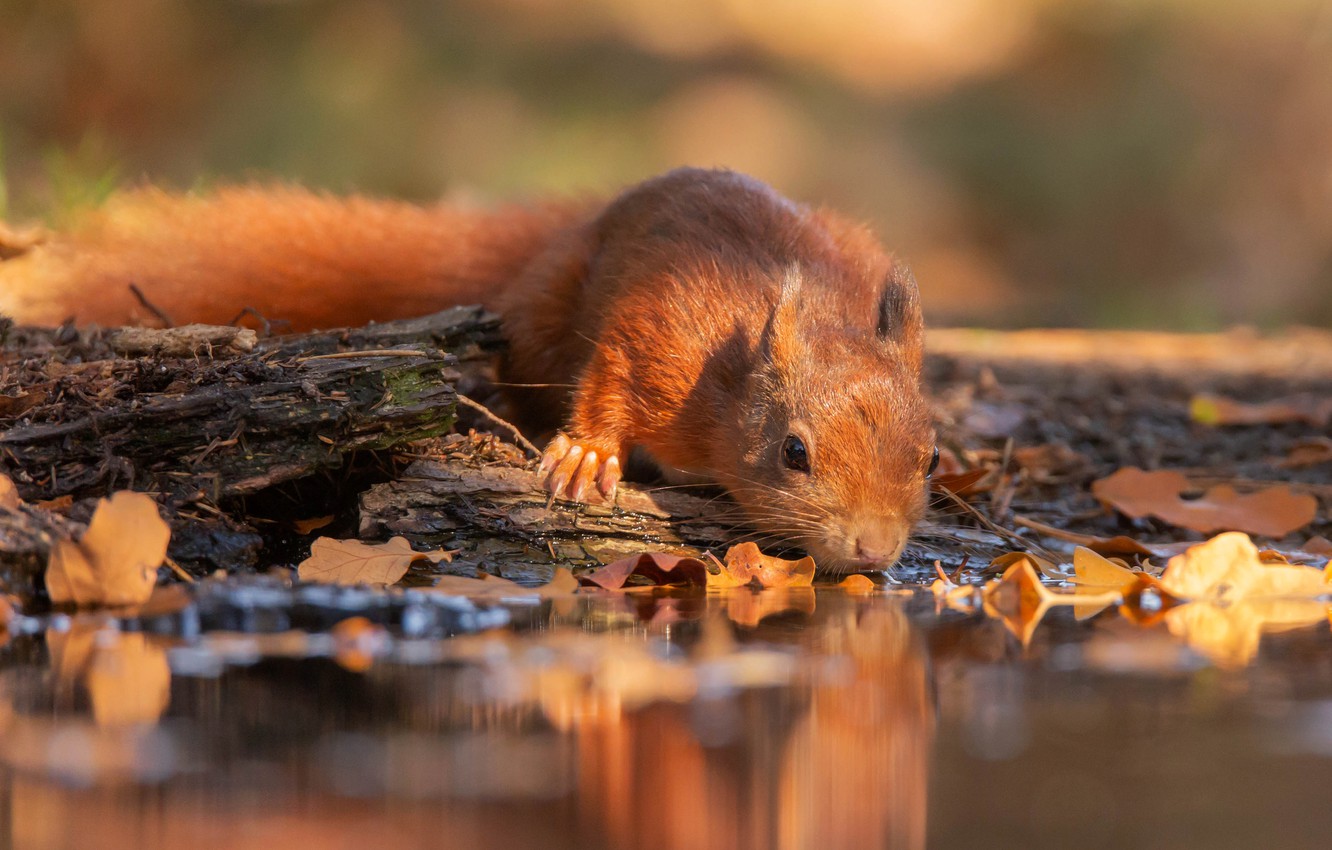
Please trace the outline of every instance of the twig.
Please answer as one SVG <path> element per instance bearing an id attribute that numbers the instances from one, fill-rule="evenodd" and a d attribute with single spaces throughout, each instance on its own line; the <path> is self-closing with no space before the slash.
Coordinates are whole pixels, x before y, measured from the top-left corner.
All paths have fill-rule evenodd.
<path id="1" fill-rule="evenodd" d="M 167 328 L 174 327 L 175 323 L 167 313 L 151 302 L 136 284 L 130 283 L 128 288 L 142 306 L 154 314 L 163 324 Z"/>
<path id="2" fill-rule="evenodd" d="M 429 356 L 427 352 L 413 349 L 378 349 L 330 353 L 296 358 L 296 362 L 300 363 L 317 360 L 354 359 L 364 357 L 425 357 Z"/>
<path id="3" fill-rule="evenodd" d="M 1099 541 L 1101 539 L 1091 535 L 1086 535 L 1061 529 L 1015 514 L 1011 518 L 1014 525 L 1032 530 L 1044 535 L 1083 546 L 1088 546 Z"/>
<path id="4" fill-rule="evenodd" d="M 191 584 L 195 583 L 196 579 L 186 571 L 177 563 L 171 558 L 168 555 L 165 559 L 165 563 L 177 577 Z"/>
<path id="5" fill-rule="evenodd" d="M 1035 548 L 1053 559 L 1058 558 L 1054 553 L 1034 541 L 1021 537 L 1012 531 L 1004 528 L 995 523 L 973 506 L 957 495 L 945 489 L 941 489 L 940 492 L 952 500 L 960 507 L 975 517 L 987 529 L 1003 538 L 1007 539 L 1019 544 L 1024 548 Z"/>
<path id="6" fill-rule="evenodd" d="M 493 423 L 505 428 L 512 433 L 516 443 L 534 457 L 540 457 L 541 453 L 533 444 L 524 437 L 517 427 L 497 415 L 483 405 L 462 394 L 457 394 L 457 402 L 483 415 Z"/>

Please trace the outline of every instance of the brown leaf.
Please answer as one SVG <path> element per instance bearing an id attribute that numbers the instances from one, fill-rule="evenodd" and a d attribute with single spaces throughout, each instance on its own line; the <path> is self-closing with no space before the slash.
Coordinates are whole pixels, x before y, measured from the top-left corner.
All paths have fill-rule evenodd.
<path id="1" fill-rule="evenodd" d="M 1133 518 L 1153 516 L 1175 525 L 1205 533 L 1233 530 L 1279 538 L 1310 523 L 1317 512 L 1318 504 L 1316 497 L 1295 492 L 1288 487 L 1272 487 L 1250 494 L 1239 494 L 1232 486 L 1222 484 L 1212 487 L 1199 499 L 1182 499 L 1179 494 L 1191 488 L 1188 479 L 1179 472 L 1165 470 L 1150 472 L 1131 467 L 1119 470 L 1108 477 L 1092 483 L 1092 490 L 1097 499 Z"/>
<path id="2" fill-rule="evenodd" d="M 44 389 L 39 388 L 29 392 L 21 392 L 15 395 L 5 394 L 0 394 L 0 418 L 9 419 L 18 418 L 36 406 L 46 401 L 48 392 Z"/>
<path id="3" fill-rule="evenodd" d="M 754 542 L 745 542 L 731 547 L 725 554 L 721 574 L 708 576 L 708 586 L 713 587 L 752 585 L 760 587 L 782 587 L 811 586 L 815 567 L 814 559 L 807 557 L 794 561 L 764 555 Z"/>
<path id="4" fill-rule="evenodd" d="M 1190 401 L 1190 415 L 1194 421 L 1208 425 L 1246 425 L 1261 424 L 1266 425 L 1293 422 L 1302 422 L 1317 428 L 1326 427 L 1332 420 L 1332 398 L 1319 395 L 1303 394 L 1260 403 L 1247 403 L 1222 396 L 1209 394 L 1198 394 Z"/>
<path id="5" fill-rule="evenodd" d="M 1302 468 L 1332 462 L 1332 439 L 1325 437 L 1317 437 L 1297 443 L 1291 447 L 1286 457 L 1275 461 L 1278 467 L 1289 469 Z"/>
<path id="6" fill-rule="evenodd" d="M 934 488 L 950 492 L 958 496 L 973 495 L 984 491 L 987 487 L 982 486 L 981 482 L 989 476 L 993 470 L 989 468 L 976 468 L 956 473 L 936 474 L 930 479 L 930 485 Z"/>
<path id="7" fill-rule="evenodd" d="M 1144 542 L 1122 535 L 1103 537 L 1078 533 L 1037 522 L 1026 517 L 1014 515 L 1014 521 L 1016 525 L 1034 530 L 1044 535 L 1067 541 L 1086 548 L 1106 557 L 1127 556 L 1136 556 L 1166 558 L 1181 553 L 1194 544 L 1190 542 L 1154 543 Z"/>
<path id="8" fill-rule="evenodd" d="M 159 515 L 156 503 L 145 494 L 122 491 L 99 501 L 87 530 L 79 542 L 60 540 L 53 546 L 46 574 L 47 589 L 52 601 L 57 604 L 72 603 L 79 605 L 136 605 L 144 602 L 151 596 L 156 580 L 156 571 L 165 558 L 171 530 Z"/>
<path id="9" fill-rule="evenodd" d="M 334 515 L 326 515 L 324 516 L 293 520 L 292 524 L 297 533 L 304 535 L 325 527 L 332 523 L 334 519 Z"/>
<path id="10" fill-rule="evenodd" d="M 404 537 L 395 537 L 383 544 L 369 544 L 356 540 L 342 540 L 320 537 L 312 544 L 310 557 L 298 564 L 298 578 L 303 581 L 344 585 L 367 584 L 390 585 L 400 580 L 414 561 L 430 559 L 432 554 L 415 551 Z"/>
<path id="11" fill-rule="evenodd" d="M 22 503 L 16 486 L 8 476 L 0 474 L 0 508 L 11 510 L 16 510 Z"/>
<path id="12" fill-rule="evenodd" d="M 701 587 L 708 585 L 708 571 L 703 562 L 697 559 L 660 553 L 646 553 L 621 559 L 580 577 L 579 581 L 584 585 L 591 585 L 610 590 L 622 589 L 631 575 L 645 578 L 656 585 L 682 584 Z"/>

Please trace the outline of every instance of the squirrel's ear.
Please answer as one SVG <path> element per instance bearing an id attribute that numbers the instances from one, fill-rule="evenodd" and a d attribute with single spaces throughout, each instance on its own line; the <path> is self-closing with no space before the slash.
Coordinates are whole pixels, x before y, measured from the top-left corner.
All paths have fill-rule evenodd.
<path id="1" fill-rule="evenodd" d="M 787 359 L 791 353 L 792 346 L 797 343 L 797 305 L 801 279 L 800 269 L 793 264 L 786 271 L 783 277 L 777 301 L 760 337 L 760 350 L 766 360 L 773 361 L 781 361 Z"/>
<path id="2" fill-rule="evenodd" d="M 876 333 L 880 339 L 897 342 L 904 342 L 921 331 L 922 321 L 917 284 L 909 269 L 903 263 L 895 262 L 886 277 L 878 305 Z"/>
<path id="3" fill-rule="evenodd" d="M 899 353 L 906 353 L 913 359 L 919 361 L 924 332 L 923 321 L 917 285 L 911 272 L 904 264 L 895 261 L 885 279 L 883 290 L 879 298 L 876 328 L 876 336 L 881 340 L 888 343 Z"/>

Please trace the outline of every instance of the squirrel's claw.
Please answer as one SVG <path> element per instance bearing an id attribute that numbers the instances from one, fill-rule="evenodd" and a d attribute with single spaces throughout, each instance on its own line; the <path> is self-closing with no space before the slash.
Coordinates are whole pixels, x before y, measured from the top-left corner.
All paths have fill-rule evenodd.
<path id="1" fill-rule="evenodd" d="M 608 501 L 613 501 L 622 474 L 618 457 L 613 451 L 599 450 L 594 443 L 577 443 L 563 434 L 556 436 L 548 445 L 544 453 L 539 471 L 545 477 L 544 486 L 553 496 L 583 503 L 594 488 Z"/>

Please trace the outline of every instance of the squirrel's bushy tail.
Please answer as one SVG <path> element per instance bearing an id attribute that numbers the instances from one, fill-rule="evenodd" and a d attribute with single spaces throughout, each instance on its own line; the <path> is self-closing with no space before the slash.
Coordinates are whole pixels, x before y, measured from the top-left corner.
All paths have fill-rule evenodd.
<path id="1" fill-rule="evenodd" d="M 174 323 L 229 323 L 248 307 L 271 321 L 287 321 L 291 330 L 332 327 L 421 315 L 456 304 L 493 304 L 501 289 L 558 234 L 584 220 L 591 208 L 586 202 L 478 209 L 442 205 L 427 206 L 357 197 L 338 198 L 295 187 L 230 187 L 199 195 L 178 195 L 147 188 L 119 195 L 66 231 L 8 249 L 0 237 L 0 313 L 26 324 L 56 324 L 67 319 L 111 325 L 158 321 L 131 291 L 131 285 Z"/>

